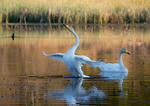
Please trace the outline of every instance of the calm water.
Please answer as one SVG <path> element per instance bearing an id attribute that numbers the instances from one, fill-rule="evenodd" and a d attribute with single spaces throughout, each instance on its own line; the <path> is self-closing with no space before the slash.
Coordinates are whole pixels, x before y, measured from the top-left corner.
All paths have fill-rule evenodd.
<path id="1" fill-rule="evenodd" d="M 116 26 L 73 26 L 75 30 L 79 36 L 80 40 L 80 44 L 78 50 L 77 48 L 76 54 L 85 55 L 89 57 L 93 60 L 103 59 L 104 62 L 117 63 L 119 50 L 123 47 L 130 51 L 131 55 L 123 54 L 123 60 L 124 64 L 128 69 L 129 73 L 102 73 L 99 68 L 92 68 L 87 65 L 83 65 L 82 69 L 85 75 L 89 75 L 93 77 L 85 79 L 81 78 L 66 78 L 63 76 L 70 76 L 69 72 L 63 62 L 46 57 L 42 53 L 43 49 L 47 54 L 60 53 L 65 53 L 74 43 L 74 37 L 68 30 L 61 26 L 53 26 L 52 29 L 46 26 L 30 26 L 27 28 L 20 26 L 0 26 L 0 95 L 0 105 L 48 105 L 53 104 L 58 105 L 62 104 L 64 105 L 69 104 L 85 105 L 104 104 L 111 105 L 113 104 L 122 106 L 123 105 L 150 105 L 150 25 L 138 25 L 122 26 L 120 25 Z M 10 37 L 14 31 L 16 37 L 13 41 Z"/>

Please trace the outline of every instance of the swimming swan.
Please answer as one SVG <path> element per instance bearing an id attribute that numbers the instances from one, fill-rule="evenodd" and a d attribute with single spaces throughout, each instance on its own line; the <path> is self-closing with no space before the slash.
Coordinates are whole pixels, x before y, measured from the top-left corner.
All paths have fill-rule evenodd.
<path id="1" fill-rule="evenodd" d="M 130 55 L 130 54 L 125 48 L 121 48 L 119 52 L 119 64 L 115 63 L 105 63 L 102 65 L 103 64 L 99 65 L 99 68 L 102 70 L 100 71 L 109 72 L 128 72 L 128 70 L 124 65 L 122 59 L 122 54 L 125 53 Z"/>
<path id="2" fill-rule="evenodd" d="M 90 65 L 92 67 L 96 67 L 98 66 L 97 62 L 98 64 L 98 61 L 94 61 L 87 57 L 83 55 L 75 55 L 75 52 L 79 45 L 79 40 L 78 36 L 72 27 L 70 27 L 67 25 L 62 24 L 75 36 L 75 38 L 76 40 L 74 45 L 66 52 L 66 54 L 61 53 L 51 54 L 47 54 L 49 55 L 45 54 L 44 50 L 43 53 L 44 55 L 49 57 L 52 58 L 59 60 L 64 62 L 71 75 L 74 77 L 90 77 L 85 75 L 84 75 L 82 70 L 81 68 L 83 63 L 86 64 Z"/>

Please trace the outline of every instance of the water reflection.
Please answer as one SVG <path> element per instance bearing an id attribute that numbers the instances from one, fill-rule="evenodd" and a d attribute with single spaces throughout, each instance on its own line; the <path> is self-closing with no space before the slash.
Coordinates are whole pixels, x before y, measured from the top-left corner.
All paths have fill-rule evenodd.
<path id="1" fill-rule="evenodd" d="M 60 89 L 53 92 L 47 93 L 45 93 L 45 97 L 48 97 L 44 99 L 52 98 L 50 97 L 54 98 L 58 98 L 60 100 L 65 100 L 67 104 L 76 104 L 81 103 L 82 105 L 82 103 L 86 104 L 90 102 L 94 103 L 95 105 L 95 101 L 92 100 L 96 99 L 96 102 L 101 102 L 102 99 L 106 97 L 105 93 L 101 90 L 99 90 L 94 86 L 90 88 L 87 90 L 86 91 L 83 87 L 82 89 L 82 84 L 84 80 L 83 78 L 71 78 L 71 79 L 66 88 L 64 89 Z M 99 99 L 100 101 L 97 100 Z"/>
<path id="2" fill-rule="evenodd" d="M 109 81 L 118 81 L 116 80 L 120 81 L 118 83 L 118 91 L 121 92 L 122 91 L 122 87 L 123 81 L 126 77 L 127 79 L 128 73 L 126 72 L 127 73 L 123 73 L 109 72 L 102 72 L 99 74 L 101 77 L 105 77 L 104 80 Z"/>
<path id="3" fill-rule="evenodd" d="M 70 75 L 65 65 L 61 62 L 47 58 L 43 56 L 42 51 L 44 50 L 49 53 L 65 52 L 73 45 L 75 41 L 73 36 L 66 29 L 61 26 L 56 26 L 51 29 L 45 26 L 41 27 L 30 26 L 26 29 L 22 28 L 11 28 L 8 30 L 5 28 L 0 28 L 0 71 L 1 75 L 0 80 L 0 99 L 1 105 L 17 105 L 21 103 L 23 105 L 32 101 L 33 105 L 44 105 L 42 104 L 50 105 L 55 103 L 54 100 L 58 103 L 60 99 L 64 100 L 62 104 L 66 104 L 66 100 L 64 95 L 66 91 L 67 87 L 72 86 L 68 84 L 68 78 L 54 78 L 50 76 L 59 76 Z M 82 91 L 84 96 L 76 96 L 81 93 L 75 93 L 71 95 L 74 101 L 73 102 L 77 104 L 86 102 L 90 104 L 111 104 L 113 103 L 121 106 L 125 104 L 136 105 L 142 102 L 143 105 L 149 105 L 150 97 L 149 99 L 150 91 L 150 49 L 150 27 L 140 27 L 136 26 L 119 27 L 111 26 L 112 27 L 104 26 L 88 26 L 86 31 L 81 27 L 75 27 L 75 29 L 79 35 L 80 40 L 80 44 L 78 50 L 77 48 L 76 54 L 85 55 L 89 57 L 93 60 L 103 59 L 104 62 L 109 62 L 114 63 L 118 62 L 118 53 L 119 49 L 123 47 L 128 49 L 131 53 L 131 56 L 125 55 L 123 56 L 124 64 L 129 70 L 127 75 L 114 75 L 111 72 L 112 77 L 106 74 L 102 75 L 99 68 L 90 68 L 87 64 L 82 67 L 86 75 L 95 76 L 100 74 L 103 79 L 94 79 L 90 78 L 83 81 L 81 79 L 76 83 L 81 82 L 80 90 Z M 97 96 L 94 97 L 90 96 L 90 91 L 98 92 L 98 93 L 102 92 L 106 96 L 101 97 Z M 19 88 L 16 85 L 24 84 L 27 85 L 32 85 L 32 87 L 27 86 Z M 60 97 L 58 96 L 51 96 L 50 93 L 60 93 Z M 14 31 L 15 36 L 15 40 L 13 42 L 10 36 L 11 36 Z M 123 100 L 121 97 L 121 93 L 125 92 Z M 10 98 L 6 97 L 10 95 L 15 95 Z M 76 89 L 76 87 L 69 88 L 72 93 L 71 89 Z M 122 89 L 122 92 L 118 92 L 118 89 Z M 45 101 L 42 99 L 45 93 Z M 44 86 L 39 88 L 39 85 Z M 6 85 L 13 85 L 11 86 L 4 86 Z M 87 100 L 83 97 L 87 97 Z M 50 92 L 55 91 L 57 92 Z"/>

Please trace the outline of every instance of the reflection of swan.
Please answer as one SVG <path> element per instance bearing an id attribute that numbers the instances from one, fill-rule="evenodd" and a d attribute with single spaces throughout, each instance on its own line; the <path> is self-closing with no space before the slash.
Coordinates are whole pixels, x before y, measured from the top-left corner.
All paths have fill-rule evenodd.
<path id="1" fill-rule="evenodd" d="M 98 66 L 96 61 L 90 60 L 91 59 L 83 55 L 77 55 L 73 54 L 75 53 L 75 51 L 79 45 L 79 40 L 78 36 L 72 27 L 67 26 L 69 25 L 64 25 L 75 37 L 76 40 L 74 45 L 66 52 L 66 54 L 61 53 L 51 54 L 47 55 L 43 50 L 43 54 L 47 56 L 55 59 L 60 60 L 64 62 L 67 68 L 72 75 L 72 76 L 77 77 L 89 77 L 85 75 L 84 76 L 82 69 L 81 70 L 82 63 L 85 63 L 91 66 L 91 67 L 95 67 Z"/>
<path id="2" fill-rule="evenodd" d="M 128 70 L 124 65 L 122 59 L 122 53 L 126 53 L 130 55 L 130 54 L 125 48 L 121 48 L 119 52 L 119 64 L 115 63 L 104 63 L 104 64 L 99 66 L 99 69 L 100 67 L 101 71 L 108 72 L 128 72 Z"/>
<path id="3" fill-rule="evenodd" d="M 123 73 L 122 72 L 118 73 L 108 72 L 102 72 L 99 74 L 101 77 L 105 77 L 104 80 L 110 81 L 114 81 L 118 80 L 119 81 L 118 85 L 119 89 L 118 87 L 119 91 L 122 91 L 122 87 L 123 79 L 125 79 L 128 75 L 128 73 L 127 72 Z"/>
<path id="4" fill-rule="evenodd" d="M 62 99 L 66 100 L 66 103 L 69 104 L 84 103 L 86 103 L 90 101 L 90 99 L 95 98 L 100 99 L 100 100 L 104 98 L 105 98 L 105 93 L 100 90 L 99 90 L 95 87 L 90 88 L 92 89 L 86 90 L 81 86 L 83 81 L 83 78 L 72 78 L 67 86 L 64 90 L 58 90 L 54 92 L 50 93 L 48 93 L 48 96 L 46 94 L 45 97 L 49 97 L 49 96 L 52 97 L 57 98 L 61 100 L 64 100 Z"/>

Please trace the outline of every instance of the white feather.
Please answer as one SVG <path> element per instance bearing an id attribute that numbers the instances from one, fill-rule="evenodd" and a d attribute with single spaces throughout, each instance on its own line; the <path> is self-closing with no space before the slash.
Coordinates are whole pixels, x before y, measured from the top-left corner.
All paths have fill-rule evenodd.
<path id="1" fill-rule="evenodd" d="M 54 59 L 56 59 L 64 62 L 63 59 L 64 54 L 62 53 L 49 54 L 46 54 L 43 50 L 43 53 L 44 55 Z"/>

